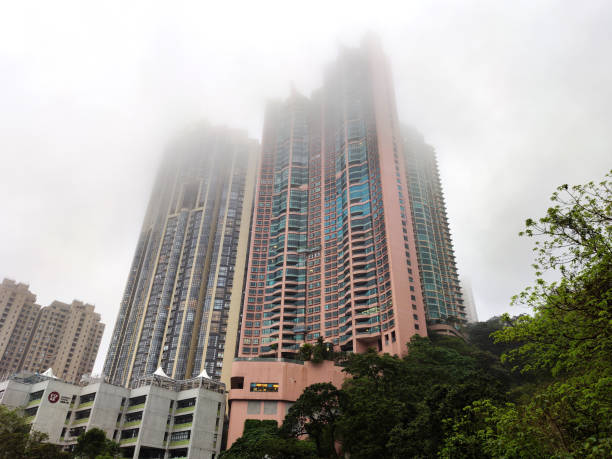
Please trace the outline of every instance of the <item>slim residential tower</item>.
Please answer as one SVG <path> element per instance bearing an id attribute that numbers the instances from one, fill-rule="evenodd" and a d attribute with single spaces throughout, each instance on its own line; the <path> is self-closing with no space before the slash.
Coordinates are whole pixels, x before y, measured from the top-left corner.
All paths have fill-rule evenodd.
<path id="1" fill-rule="evenodd" d="M 241 131 L 212 127 L 205 125 L 182 136 L 169 147 L 156 180 L 130 272 L 103 372 L 111 382 L 126 386 L 139 377 L 151 374 L 160 366 L 173 379 L 185 379 L 200 374 L 204 369 L 213 379 L 221 379 L 234 357 L 244 275 L 255 172 L 258 155 L 258 144 Z"/>
<path id="2" fill-rule="evenodd" d="M 429 329 L 453 334 L 458 326 L 466 322 L 466 316 L 446 211 L 435 151 L 431 146 L 425 143 L 422 135 L 412 128 L 404 127 L 402 131 L 403 150 L 406 167 L 405 173 L 409 188 L 409 197 L 421 284 Z"/>

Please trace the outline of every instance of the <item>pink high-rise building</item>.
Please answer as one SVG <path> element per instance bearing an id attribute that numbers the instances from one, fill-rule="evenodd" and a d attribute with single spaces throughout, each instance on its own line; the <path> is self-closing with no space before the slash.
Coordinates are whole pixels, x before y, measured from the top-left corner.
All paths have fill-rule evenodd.
<path id="1" fill-rule="evenodd" d="M 307 385 L 317 382 L 342 380 L 340 370 L 329 363 L 314 365 L 289 361 L 304 343 L 314 343 L 320 337 L 339 351 L 362 352 L 371 347 L 381 352 L 402 355 L 407 349 L 406 345 L 415 334 L 427 336 L 426 321 L 409 200 L 405 159 L 389 63 L 376 39 L 367 39 L 359 49 L 344 49 L 326 73 L 323 86 L 309 98 L 293 93 L 286 101 L 269 104 L 265 118 L 262 151 L 251 231 L 249 260 L 243 306 L 238 359 L 233 363 L 230 411 L 229 445 L 241 435 L 245 418 L 282 420 L 287 409 Z"/>

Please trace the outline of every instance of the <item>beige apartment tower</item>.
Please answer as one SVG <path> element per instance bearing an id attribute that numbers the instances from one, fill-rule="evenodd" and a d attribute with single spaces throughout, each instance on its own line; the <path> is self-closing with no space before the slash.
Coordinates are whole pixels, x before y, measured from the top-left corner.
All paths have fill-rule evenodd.
<path id="1" fill-rule="evenodd" d="M 36 304 L 36 296 L 29 289 L 28 284 L 18 283 L 5 278 L 0 285 L 0 375 L 7 376 L 20 370 L 23 358 L 25 354 L 40 312 L 40 306 Z"/>
<path id="2" fill-rule="evenodd" d="M 83 375 L 91 372 L 94 364 L 104 329 L 104 325 L 100 321 L 100 315 L 94 311 L 94 306 L 75 300 L 70 304 L 54 301 L 50 306 L 42 307 L 35 303 L 36 297 L 29 289 L 28 285 L 4 279 L 0 287 L 0 375 L 7 377 L 19 371 L 42 372 L 51 367 L 54 374 L 69 382 L 78 383 Z"/>
<path id="3" fill-rule="evenodd" d="M 246 132 L 203 124 L 178 136 L 168 147 L 157 177 L 136 249 L 104 367 L 104 373 L 112 383 L 128 387 L 139 378 L 150 375 L 159 367 L 172 378 L 182 380 L 194 377 L 205 371 L 211 378 L 229 383 L 229 371 L 235 352 L 246 261 L 254 185 L 259 147 L 258 141 L 248 138 Z"/>

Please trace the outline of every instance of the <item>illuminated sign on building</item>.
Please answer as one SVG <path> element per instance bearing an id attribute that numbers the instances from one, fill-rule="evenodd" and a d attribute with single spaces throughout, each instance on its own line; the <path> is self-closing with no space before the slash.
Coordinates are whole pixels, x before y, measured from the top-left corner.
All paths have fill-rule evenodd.
<path id="1" fill-rule="evenodd" d="M 279 387 L 279 383 L 251 383 L 250 386 L 250 391 L 253 392 L 278 392 Z"/>

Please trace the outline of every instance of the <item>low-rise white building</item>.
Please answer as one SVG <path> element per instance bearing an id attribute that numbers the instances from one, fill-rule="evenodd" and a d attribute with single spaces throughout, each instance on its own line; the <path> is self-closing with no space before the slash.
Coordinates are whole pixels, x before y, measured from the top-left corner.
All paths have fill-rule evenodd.
<path id="1" fill-rule="evenodd" d="M 18 374 L 0 383 L 0 404 L 23 410 L 33 429 L 48 434 L 50 442 L 72 448 L 80 434 L 94 427 L 104 430 L 107 436 L 120 444 L 123 457 L 168 459 L 169 458 L 212 459 L 218 456 L 220 451 L 225 405 L 225 386 L 204 376 L 181 381 L 170 379 L 161 373 L 148 376 L 137 381 L 131 389 L 109 384 L 100 379 L 91 379 L 81 386 L 66 383 L 48 374 Z"/>

